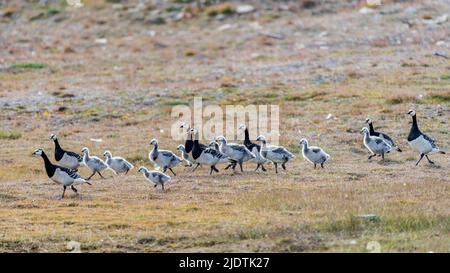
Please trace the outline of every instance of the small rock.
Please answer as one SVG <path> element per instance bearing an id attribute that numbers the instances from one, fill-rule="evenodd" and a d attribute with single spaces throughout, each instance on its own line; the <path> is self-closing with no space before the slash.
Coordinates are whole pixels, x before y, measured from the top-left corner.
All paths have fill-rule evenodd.
<path id="1" fill-rule="evenodd" d="M 241 14 L 245 14 L 250 13 L 255 11 L 255 8 L 251 5 L 239 5 L 241 6 L 237 6 L 236 11 L 236 13 Z"/>
<path id="2" fill-rule="evenodd" d="M 375 12 L 374 11 L 373 9 L 365 7 L 361 8 L 361 10 L 360 8 L 359 13 L 363 14 L 367 14 Z"/>
<path id="3" fill-rule="evenodd" d="M 379 221 L 380 219 L 380 217 L 374 214 L 360 214 L 358 215 L 354 215 L 354 217 L 363 219 L 371 221 Z"/>
<path id="4" fill-rule="evenodd" d="M 105 38 L 98 38 L 97 40 L 96 38 L 94 42 L 97 44 L 107 44 L 108 42 L 109 41 Z"/>

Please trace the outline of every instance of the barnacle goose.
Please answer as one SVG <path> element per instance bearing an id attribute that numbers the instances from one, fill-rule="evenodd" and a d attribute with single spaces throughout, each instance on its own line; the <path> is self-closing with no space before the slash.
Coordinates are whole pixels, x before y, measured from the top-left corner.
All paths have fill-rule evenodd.
<path id="1" fill-rule="evenodd" d="M 387 142 L 391 147 L 395 149 L 399 152 L 403 152 L 402 151 L 387 134 L 375 131 L 373 127 L 373 123 L 372 119 L 368 118 L 367 117 L 366 122 L 369 126 L 369 132 L 370 136 L 376 136 L 381 138 Z"/>
<path id="2" fill-rule="evenodd" d="M 218 169 L 214 166 L 219 163 L 224 162 L 228 160 L 227 156 L 218 151 L 213 148 L 206 147 L 206 148 L 202 147 L 199 142 L 198 137 L 199 139 L 198 131 L 195 129 L 190 129 L 194 136 L 194 140 L 193 144 L 192 155 L 193 159 L 199 164 L 203 164 L 209 166 L 210 166 L 210 176 L 213 171 L 218 172 Z"/>
<path id="3" fill-rule="evenodd" d="M 328 154 L 322 149 L 318 147 L 312 146 L 308 146 L 308 141 L 304 138 L 300 140 L 299 145 L 303 145 L 302 152 L 303 157 L 309 161 L 310 162 L 314 164 L 314 169 L 316 169 L 316 164 L 320 164 L 322 168 L 324 168 L 323 164 L 329 160 L 330 156 L 329 154 Z"/>
<path id="4" fill-rule="evenodd" d="M 256 140 L 262 143 L 260 152 L 262 153 L 264 157 L 270 161 L 275 165 L 275 169 L 276 173 L 278 173 L 278 169 L 277 168 L 278 164 L 281 164 L 282 168 L 286 171 L 286 167 L 285 165 L 288 161 L 292 160 L 295 156 L 285 148 L 281 146 L 276 146 L 272 145 L 268 146 L 267 143 L 266 138 L 262 135 L 260 135 Z"/>
<path id="5" fill-rule="evenodd" d="M 77 171 L 78 167 L 83 163 L 83 157 L 75 152 L 67 151 L 61 148 L 61 147 L 58 140 L 56 135 L 51 133 L 50 138 L 54 142 L 55 146 L 55 151 L 54 155 L 56 162 L 60 164 L 62 166 Z"/>
<path id="6" fill-rule="evenodd" d="M 111 152 L 109 151 L 105 151 L 103 155 L 104 155 L 106 159 L 105 162 L 109 168 L 113 170 L 116 174 L 124 173 L 127 174 L 134 166 L 129 162 L 123 158 L 117 156 L 113 157 Z"/>
<path id="7" fill-rule="evenodd" d="M 102 174 L 100 172 L 108 168 L 107 164 L 102 160 L 99 158 L 95 156 L 90 156 L 88 147 L 84 147 L 82 150 L 84 164 L 89 167 L 93 173 L 86 179 L 89 180 L 97 173 L 102 177 L 100 178 L 104 178 Z"/>
<path id="8" fill-rule="evenodd" d="M 416 112 L 413 110 L 409 110 L 408 114 L 412 117 L 412 125 L 407 139 L 409 144 L 412 148 L 414 150 L 419 153 L 420 157 L 416 164 L 415 163 L 416 167 L 425 155 L 429 163 L 434 164 L 427 156 L 432 154 L 437 153 L 445 154 L 445 152 L 440 150 L 440 149 L 435 142 L 435 140 L 420 131 L 417 121 Z"/>
<path id="9" fill-rule="evenodd" d="M 42 157 L 44 161 L 46 172 L 49 178 L 58 184 L 63 185 L 63 192 L 61 198 L 64 198 L 65 192 L 67 187 L 70 186 L 72 190 L 76 193 L 78 192 L 74 185 L 83 184 L 85 183 L 90 185 L 90 183 L 83 179 L 80 174 L 73 170 L 67 168 L 52 164 L 47 156 L 43 150 L 43 149 L 39 148 L 34 151 L 33 155 Z"/>
<path id="10" fill-rule="evenodd" d="M 150 171 L 146 168 L 142 166 L 137 170 L 142 173 L 143 173 L 143 176 L 149 181 L 153 183 L 155 188 L 158 186 L 156 185 L 161 185 L 163 191 L 165 190 L 164 185 L 165 183 L 170 182 L 171 178 L 171 177 L 165 174 L 158 171 Z"/>
<path id="11" fill-rule="evenodd" d="M 255 158 L 255 155 L 247 149 L 244 145 L 233 143 L 228 143 L 225 137 L 223 136 L 217 136 L 215 141 L 219 142 L 219 144 L 220 152 L 227 156 L 229 158 L 235 161 L 239 164 L 242 173 L 243 171 L 243 162 L 245 162 L 251 160 Z M 237 164 L 234 164 L 233 168 L 234 170 L 234 166 Z"/>
<path id="12" fill-rule="evenodd" d="M 261 166 L 261 169 L 265 172 L 266 170 L 264 166 L 264 165 L 268 160 L 260 153 L 261 147 L 260 145 L 251 142 L 249 136 L 248 128 L 243 124 L 241 124 L 239 128 L 239 129 L 244 130 L 245 137 L 243 143 L 248 150 L 252 152 L 255 156 L 255 157 L 254 161 L 258 164 L 255 170 L 256 172 Z"/>
<path id="13" fill-rule="evenodd" d="M 377 155 L 381 155 L 381 156 L 383 160 L 385 154 L 390 152 L 392 148 L 385 140 L 379 137 L 375 136 L 370 136 L 368 128 L 364 127 L 361 131 L 364 136 L 363 138 L 363 142 L 365 146 L 369 151 L 371 153 L 369 157 L 368 156 L 369 161 L 373 156 Z"/>
<path id="14" fill-rule="evenodd" d="M 151 162 L 158 167 L 162 168 L 164 173 L 169 169 L 176 177 L 176 173 L 171 169 L 177 166 L 182 162 L 182 159 L 177 156 L 172 152 L 167 150 L 159 150 L 158 146 L 158 142 L 155 138 L 150 141 L 150 145 L 154 145 L 152 150 L 149 154 L 149 158 Z"/>

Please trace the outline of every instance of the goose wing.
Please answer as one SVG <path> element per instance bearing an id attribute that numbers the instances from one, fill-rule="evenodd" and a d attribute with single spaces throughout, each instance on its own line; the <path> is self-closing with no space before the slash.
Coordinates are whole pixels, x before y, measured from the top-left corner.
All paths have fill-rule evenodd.
<path id="1" fill-rule="evenodd" d="M 437 146 L 434 139 L 429 136 L 425 134 L 422 134 L 423 138 L 429 142 L 431 144 L 432 148 L 437 148 Z"/>
<path id="2" fill-rule="evenodd" d="M 80 155 L 74 152 L 68 151 L 64 151 L 66 154 L 72 157 L 73 157 L 77 158 L 78 162 L 82 162 L 83 161 L 83 157 Z"/>
<path id="3" fill-rule="evenodd" d="M 56 167 L 60 169 L 60 170 L 64 172 L 72 178 L 75 179 L 80 179 L 80 178 L 82 179 L 81 175 L 76 172 L 76 171 L 63 167 L 59 166 Z"/>

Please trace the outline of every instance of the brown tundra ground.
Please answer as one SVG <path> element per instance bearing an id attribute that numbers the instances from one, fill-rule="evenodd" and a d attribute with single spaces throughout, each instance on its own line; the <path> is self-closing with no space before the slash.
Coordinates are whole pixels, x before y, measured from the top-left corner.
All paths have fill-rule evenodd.
<path id="1" fill-rule="evenodd" d="M 417 109 L 420 128 L 436 139 L 443 151 L 449 148 L 450 54 L 450 23 L 445 14 L 450 14 L 448 0 L 403 2 L 387 1 L 380 7 L 363 9 L 363 1 L 338 1 L 312 6 L 303 1 L 263 4 L 253 1 L 256 11 L 241 16 L 233 14 L 235 2 L 201 11 L 175 3 L 171 10 L 184 9 L 192 18 L 177 20 L 145 17 L 159 7 L 165 17 L 170 7 L 149 6 L 136 8 L 134 1 L 117 4 L 101 1 L 84 1 L 84 7 L 74 9 L 52 0 L 48 7 L 30 1 L 10 1 L 0 6 L 0 252 L 63 252 L 71 240 L 81 242 L 81 251 L 104 252 L 367 252 L 379 243 L 381 252 L 450 252 L 450 160 L 448 154 L 430 156 L 437 164 L 431 165 L 424 159 L 418 167 L 413 166 L 418 157 L 406 142 L 412 118 L 405 114 L 411 108 Z M 244 174 L 225 171 L 209 176 L 206 166 L 193 173 L 181 166 L 164 192 L 154 188 L 134 169 L 126 176 L 115 176 L 109 171 L 105 180 L 94 177 L 91 185 L 79 186 L 79 196 L 68 190 L 65 199 L 59 200 L 62 188 L 47 178 L 42 159 L 30 156 L 34 149 L 41 147 L 53 157 L 54 147 L 48 136 L 56 132 L 63 147 L 79 153 L 85 145 L 100 158 L 107 149 L 130 160 L 134 165 L 151 167 L 148 157 L 150 138 L 158 138 L 162 148 L 173 150 L 182 142 L 170 139 L 170 127 L 175 121 L 170 115 L 172 107 L 179 104 L 192 105 L 194 96 L 202 96 L 204 104 L 230 105 L 275 104 L 280 106 L 280 143 L 297 155 L 286 170 L 277 175 L 269 164 L 267 173 L 253 172 L 255 163 L 246 163 Z M 367 117 L 372 117 L 376 128 L 391 135 L 404 152 L 390 152 L 383 163 L 379 158 L 368 160 L 360 132 Z M 324 169 L 316 169 L 302 158 L 298 144 L 300 136 L 307 137 L 311 145 L 323 147 L 333 158 Z M 359 214 L 376 214 L 380 219 L 372 221 L 353 217 Z M 83 177 L 90 174 L 86 168 L 79 168 Z"/>

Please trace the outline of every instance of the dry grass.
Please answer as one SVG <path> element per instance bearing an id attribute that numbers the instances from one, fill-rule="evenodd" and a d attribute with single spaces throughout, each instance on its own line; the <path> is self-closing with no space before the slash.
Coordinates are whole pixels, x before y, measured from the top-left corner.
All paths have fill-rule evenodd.
<path id="1" fill-rule="evenodd" d="M 67 251 L 66 244 L 72 240 L 81 242 L 82 251 L 179 252 L 263 251 L 276 252 L 365 252 L 368 242 L 378 241 L 383 252 L 448 252 L 450 248 L 449 155 L 433 155 L 436 166 L 429 165 L 425 160 L 417 167 L 413 166 L 418 157 L 408 146 L 406 141 L 411 119 L 405 114 L 409 108 L 416 108 L 422 130 L 432 135 L 445 150 L 449 143 L 448 63 L 434 56 L 420 42 L 405 44 L 403 49 L 388 42 L 386 35 L 394 30 L 406 35 L 402 28 L 373 22 L 356 11 L 346 13 L 300 17 L 289 12 L 276 19 L 264 15 L 264 28 L 286 33 L 284 39 L 263 38 L 254 28 L 254 17 L 237 18 L 241 27 L 213 32 L 225 23 L 201 17 L 178 24 L 155 25 L 156 37 L 147 37 L 148 26 L 111 17 L 110 5 L 99 1 L 86 1 L 86 9 L 109 25 L 92 23 L 81 9 L 65 22 L 54 25 L 52 33 L 40 39 L 47 41 L 59 38 L 54 44 L 35 43 L 36 58 L 29 51 L 16 49 L 17 35 L 8 31 L 2 33 L 7 50 L 0 51 L 0 58 L 8 64 L 28 63 L 47 64 L 47 69 L 0 70 L 1 137 L 0 156 L 0 219 L 0 252 L 40 252 Z M 296 154 L 296 159 L 288 165 L 288 171 L 275 176 L 272 165 L 267 173 L 253 173 L 254 163 L 246 164 L 244 175 L 225 171 L 209 177 L 206 167 L 193 173 L 181 167 L 164 193 L 147 183 L 135 168 L 128 176 L 113 177 L 109 172 L 105 180 L 94 178 L 92 186 L 79 186 L 79 196 L 67 191 L 67 199 L 58 200 L 62 189 L 47 178 L 41 158 L 33 158 L 30 153 L 39 146 L 52 155 L 53 145 L 48 138 L 50 133 L 57 133 L 64 148 L 79 152 L 84 145 L 99 156 L 107 149 L 130 160 L 137 166 L 150 166 L 147 156 L 151 137 L 159 139 L 161 148 L 175 150 L 179 142 L 170 140 L 171 106 L 192 104 L 192 97 L 203 96 L 205 104 L 278 104 L 281 110 L 281 143 Z M 377 159 L 368 162 L 359 131 L 367 117 L 372 117 L 376 128 L 391 135 L 405 152 L 389 154 L 384 164 Z M 312 166 L 301 158 L 298 142 L 300 135 L 308 138 L 311 144 L 323 147 L 333 158 L 324 170 L 313 170 Z M 438 27 L 430 34 L 427 25 L 419 25 L 423 41 L 449 36 L 448 28 Z M 40 19 L 20 30 L 24 37 L 36 37 L 50 19 Z M 315 34 L 326 30 L 327 49 L 317 47 Z M 354 218 L 354 214 L 378 214 L 379 222 Z M 93 42 L 100 36 L 108 39 L 107 45 L 98 45 Z M 358 46 L 347 43 L 349 34 L 361 42 Z M 342 24 L 346 24 L 349 33 L 340 32 Z M 80 168 L 82 175 L 89 175 L 88 169 Z M 91 142 L 90 138 L 101 138 L 103 142 Z M 64 50 L 69 45 L 76 53 Z M 49 45 L 61 50 L 48 50 Z M 361 28 L 366 22 L 371 28 Z"/>

